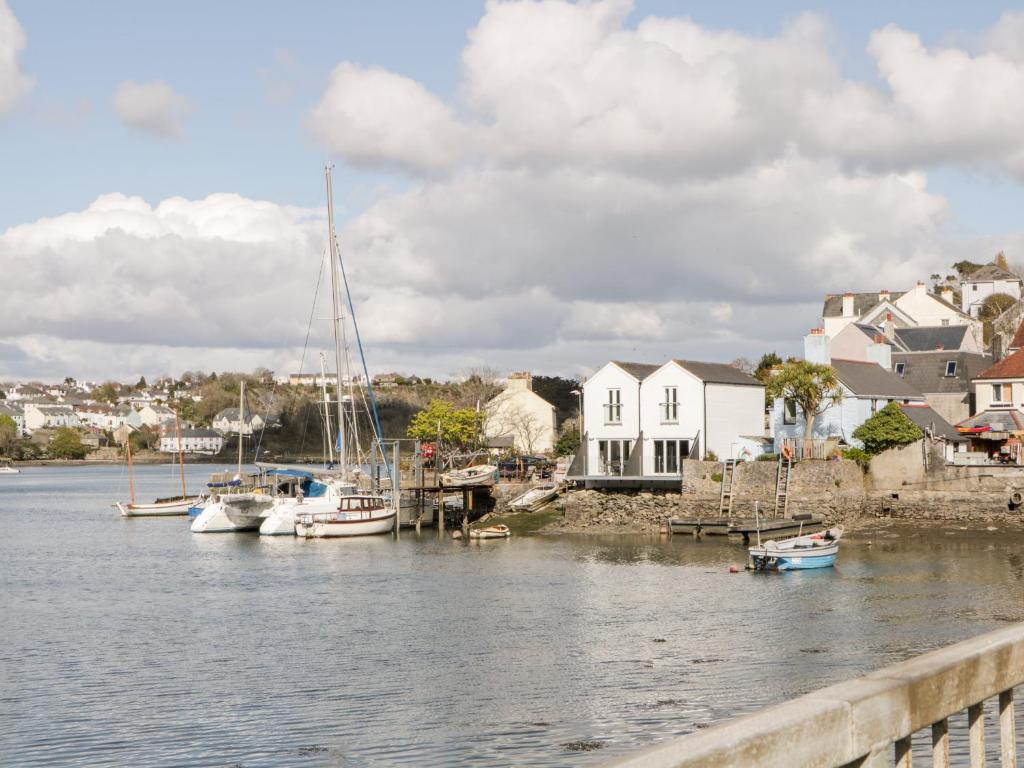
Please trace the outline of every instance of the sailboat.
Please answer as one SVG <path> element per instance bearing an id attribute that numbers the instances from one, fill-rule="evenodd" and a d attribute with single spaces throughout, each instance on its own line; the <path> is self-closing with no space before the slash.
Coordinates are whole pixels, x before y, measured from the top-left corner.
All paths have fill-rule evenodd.
<path id="1" fill-rule="evenodd" d="M 309 538 L 347 537 L 387 533 L 393 530 L 397 519 L 396 496 L 389 497 L 366 487 L 368 483 L 360 468 L 357 410 L 357 399 L 352 383 L 344 321 L 344 302 L 341 294 L 344 275 L 334 225 L 332 176 L 329 164 L 324 170 L 327 192 L 332 302 L 336 373 L 335 390 L 337 438 L 335 445 L 340 472 L 321 483 L 322 493 L 315 497 L 298 496 L 276 500 L 267 520 L 261 528 L 261 533 L 286 533 L 291 526 L 297 536 Z M 383 457 L 379 425 L 375 416 L 371 422 L 374 449 Z M 351 311 L 352 305 L 346 282 L 344 287 Z M 326 421 L 330 433 L 329 415 Z M 345 394 L 345 381 L 349 391 Z"/>
<path id="2" fill-rule="evenodd" d="M 181 496 L 156 499 L 154 503 L 148 504 L 138 504 L 135 500 L 135 491 L 133 467 L 130 440 L 125 441 L 129 484 L 129 494 L 130 498 L 128 502 L 117 502 L 115 505 L 123 517 L 187 516 L 190 507 L 197 501 L 198 496 L 187 496 L 184 466 L 184 454 L 180 431 L 180 423 L 176 412 L 175 417 L 176 438 L 178 446 L 181 487 Z"/>

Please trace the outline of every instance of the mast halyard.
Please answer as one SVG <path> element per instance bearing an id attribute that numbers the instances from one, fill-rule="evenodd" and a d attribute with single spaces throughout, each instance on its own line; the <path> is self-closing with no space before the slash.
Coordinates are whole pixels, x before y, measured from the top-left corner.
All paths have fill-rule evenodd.
<path id="1" fill-rule="evenodd" d="M 328 236 L 330 248 L 331 268 L 331 282 L 333 313 L 333 326 L 335 346 L 338 437 L 337 444 L 339 463 L 343 471 L 347 470 L 348 461 L 346 439 L 346 428 L 343 402 L 344 398 L 343 387 L 343 356 L 342 351 L 345 345 L 344 330 L 338 271 L 338 252 L 334 229 L 332 168 L 329 163 L 325 166 L 328 212 Z"/>
<path id="2" fill-rule="evenodd" d="M 321 374 L 321 390 L 323 402 L 325 423 L 325 433 L 328 457 L 330 465 L 334 465 L 334 437 L 332 433 L 329 396 L 328 396 L 326 379 L 325 354 L 321 351 L 319 355 L 320 360 Z"/>
<path id="3" fill-rule="evenodd" d="M 245 397 L 245 382 L 243 378 L 240 384 L 240 399 L 238 419 L 238 434 L 239 438 L 238 459 L 238 474 L 241 478 L 243 455 L 243 425 Z"/>

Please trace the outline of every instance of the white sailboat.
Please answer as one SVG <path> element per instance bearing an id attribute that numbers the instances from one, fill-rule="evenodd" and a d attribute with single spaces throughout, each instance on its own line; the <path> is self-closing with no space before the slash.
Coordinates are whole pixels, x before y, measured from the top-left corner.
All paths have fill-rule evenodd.
<path id="1" fill-rule="evenodd" d="M 20 474 L 20 469 L 12 467 L 8 464 L 4 465 L 0 465 L 0 475 L 5 474 Z"/>
<path id="2" fill-rule="evenodd" d="M 183 448 L 180 432 L 180 424 L 176 413 L 175 422 L 178 447 L 181 484 L 181 495 L 157 500 L 150 504 L 138 504 L 135 500 L 135 492 L 133 468 L 130 440 L 125 441 L 129 482 L 129 501 L 114 503 L 122 516 L 129 517 L 183 516 L 188 515 L 189 509 L 200 497 L 187 495 L 184 469 Z"/>
<path id="3" fill-rule="evenodd" d="M 327 480 L 325 492 L 320 496 L 309 498 L 301 496 L 276 500 L 260 533 L 284 533 L 291 526 L 295 534 L 308 538 L 324 538 L 347 537 L 387 533 L 393 530 L 397 519 L 396 496 L 389 497 L 365 487 L 368 481 L 360 471 L 357 407 L 357 399 L 350 372 L 343 311 L 341 264 L 337 241 L 334 231 L 333 196 L 331 169 L 329 165 L 325 168 L 328 206 L 328 219 L 336 374 L 335 386 L 338 466 L 341 470 L 340 477 Z M 381 451 L 380 435 L 375 423 L 371 419 L 375 451 Z M 328 409 L 326 433 L 330 434 L 330 418 Z M 333 450 L 328 439 L 328 450 L 333 464 Z"/>

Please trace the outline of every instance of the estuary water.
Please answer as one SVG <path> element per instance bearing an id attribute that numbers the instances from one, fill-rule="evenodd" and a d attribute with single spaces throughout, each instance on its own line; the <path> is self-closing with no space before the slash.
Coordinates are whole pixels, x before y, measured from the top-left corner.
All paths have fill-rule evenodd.
<path id="1" fill-rule="evenodd" d="M 558 535 L 474 543 L 439 540 L 434 531 L 342 541 L 312 541 L 245 534 L 192 535 L 186 518 L 122 519 L 109 504 L 127 493 L 121 468 L 29 468 L 0 482 L 0 765 L 181 766 L 586 765 L 789 698 L 1024 618 L 1024 529 L 992 531 L 893 523 L 849 537 L 835 570 L 782 574 L 728 573 L 745 560 L 742 546 L 714 539 Z M 176 471 L 167 466 L 137 468 L 139 500 L 175 493 Z M 199 488 L 212 468 L 189 467 L 189 488 Z M 957 754 L 963 756 L 964 721 L 952 724 Z"/>

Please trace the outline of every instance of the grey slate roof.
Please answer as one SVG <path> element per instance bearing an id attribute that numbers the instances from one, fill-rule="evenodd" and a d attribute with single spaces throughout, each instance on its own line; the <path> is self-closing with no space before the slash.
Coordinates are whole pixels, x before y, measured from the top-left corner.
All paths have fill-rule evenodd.
<path id="1" fill-rule="evenodd" d="M 970 283 L 975 282 L 984 282 L 998 280 L 1020 280 L 1017 276 L 992 263 L 983 266 L 969 275 L 964 282 Z"/>
<path id="2" fill-rule="evenodd" d="M 648 376 L 660 367 L 659 365 L 631 362 L 611 361 L 616 365 L 624 370 L 639 381 L 643 381 Z"/>
<path id="3" fill-rule="evenodd" d="M 959 350 L 969 327 L 961 324 L 960 326 L 924 326 L 913 328 L 898 328 L 894 330 L 895 336 L 908 351 L 917 352 L 926 352 L 938 349 L 949 350 Z"/>
<path id="4" fill-rule="evenodd" d="M 883 342 L 897 349 L 903 348 L 899 341 L 898 335 L 892 340 L 885 338 L 884 329 L 880 327 L 864 323 L 853 323 L 854 327 L 861 331 L 869 340 L 873 340 L 877 336 L 882 337 Z"/>
<path id="5" fill-rule="evenodd" d="M 871 292 L 867 293 L 854 293 L 854 316 L 861 316 L 880 303 L 879 292 Z M 822 317 L 842 317 L 843 294 L 827 294 L 825 300 L 822 313 Z M 904 292 L 890 292 L 889 301 L 894 302 L 904 294 Z"/>
<path id="6" fill-rule="evenodd" d="M 674 359 L 674 362 L 705 382 L 712 383 L 751 386 L 764 386 L 763 382 L 731 365 L 722 363 L 711 363 Z"/>
<path id="7" fill-rule="evenodd" d="M 213 420 L 218 421 L 225 419 L 229 421 L 238 421 L 239 408 L 235 407 L 233 408 L 227 408 L 222 410 L 216 414 Z M 246 409 L 243 419 L 247 422 L 251 421 L 253 417 L 252 412 Z"/>
<path id="8" fill-rule="evenodd" d="M 182 439 L 187 438 L 218 438 L 222 437 L 220 433 L 212 429 L 196 428 L 182 428 L 180 432 Z"/>
<path id="9" fill-rule="evenodd" d="M 986 410 L 961 422 L 956 426 L 968 428 L 989 426 L 993 432 L 1017 432 L 1024 431 L 1024 418 L 1013 409 L 1004 409 L 1002 410 Z"/>
<path id="10" fill-rule="evenodd" d="M 896 399 L 923 399 L 922 393 L 894 374 L 873 362 L 867 362 L 833 359 L 831 365 L 836 371 L 839 380 L 857 396 Z"/>
<path id="11" fill-rule="evenodd" d="M 970 393 L 971 389 L 971 380 L 976 378 L 992 365 L 992 358 L 987 355 L 964 352 L 935 351 L 931 352 L 892 353 L 893 372 L 897 363 L 904 363 L 905 367 L 902 377 L 907 384 L 924 393 L 937 394 Z M 953 377 L 945 376 L 948 361 L 956 361 L 956 373 Z"/>
<path id="12" fill-rule="evenodd" d="M 935 437 L 941 437 L 954 442 L 964 442 L 968 440 L 928 405 L 908 404 L 899 404 L 901 411 L 924 432 L 930 431 Z"/>

